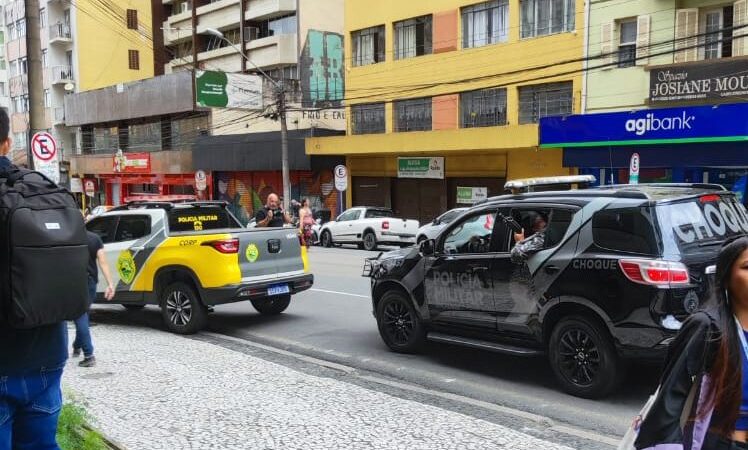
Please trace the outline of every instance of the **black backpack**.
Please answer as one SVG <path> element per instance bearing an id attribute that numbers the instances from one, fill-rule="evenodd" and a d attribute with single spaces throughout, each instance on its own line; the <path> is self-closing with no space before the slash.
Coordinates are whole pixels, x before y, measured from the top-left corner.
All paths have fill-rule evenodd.
<path id="1" fill-rule="evenodd" d="M 11 166 L 7 169 L 0 169 L 0 327 L 6 326 L 19 329 L 33 328 L 79 318 L 88 308 L 88 280 L 87 271 L 89 256 L 86 231 L 81 213 L 72 194 L 59 186 L 40 173 Z"/>

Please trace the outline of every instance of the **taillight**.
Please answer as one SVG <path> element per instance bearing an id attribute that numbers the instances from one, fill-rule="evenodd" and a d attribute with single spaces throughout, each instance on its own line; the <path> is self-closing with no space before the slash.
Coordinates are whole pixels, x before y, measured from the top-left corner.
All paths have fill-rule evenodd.
<path id="1" fill-rule="evenodd" d="M 225 254 L 233 254 L 239 252 L 239 239 L 227 239 L 225 240 L 209 241 L 202 244 L 204 246 L 208 246 L 212 247 L 219 252 Z"/>
<path id="2" fill-rule="evenodd" d="M 382 224 L 382 229 L 385 230 L 389 230 L 390 226 L 390 223 L 387 221 L 383 221 Z"/>
<path id="3" fill-rule="evenodd" d="M 687 267 L 681 263 L 668 261 L 648 260 L 620 260 L 619 264 L 623 272 L 628 279 L 636 283 L 664 287 L 675 285 L 689 284 L 690 279 Z"/>
<path id="4" fill-rule="evenodd" d="M 700 202 L 703 203 L 708 203 L 718 201 L 722 198 L 718 195 L 714 194 L 710 194 L 708 195 L 704 195 L 700 197 L 699 198 Z"/>

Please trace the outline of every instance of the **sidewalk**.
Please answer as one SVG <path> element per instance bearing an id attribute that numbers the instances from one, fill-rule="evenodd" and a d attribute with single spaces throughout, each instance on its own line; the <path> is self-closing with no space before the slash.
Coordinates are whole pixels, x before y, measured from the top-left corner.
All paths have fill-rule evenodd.
<path id="1" fill-rule="evenodd" d="M 565 450 L 569 448 L 547 442 L 490 422 L 364 388 L 332 378 L 309 375 L 275 363 L 216 345 L 155 330 L 108 325 L 98 325 L 92 329 L 98 365 L 88 369 L 78 368 L 76 359 L 69 362 L 64 375 L 64 389 L 83 402 L 94 419 L 94 425 L 110 438 L 130 449 L 406 449 L 485 449 L 528 450 L 532 449 Z"/>

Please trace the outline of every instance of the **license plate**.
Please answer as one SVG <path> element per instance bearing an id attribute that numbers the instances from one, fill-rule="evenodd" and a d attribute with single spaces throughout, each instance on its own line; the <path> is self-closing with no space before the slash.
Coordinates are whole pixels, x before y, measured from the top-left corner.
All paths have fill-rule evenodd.
<path id="1" fill-rule="evenodd" d="M 288 294 L 290 291 L 289 285 L 285 284 L 281 284 L 283 285 L 278 285 L 270 286 L 268 289 L 268 296 L 275 296 L 284 294 Z"/>

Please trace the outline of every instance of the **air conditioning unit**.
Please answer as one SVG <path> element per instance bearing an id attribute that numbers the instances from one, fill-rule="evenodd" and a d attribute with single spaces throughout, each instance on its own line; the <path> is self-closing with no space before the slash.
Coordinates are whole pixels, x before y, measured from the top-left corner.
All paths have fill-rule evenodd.
<path id="1" fill-rule="evenodd" d="M 245 27 L 244 30 L 244 41 L 247 42 L 254 40 L 259 38 L 260 31 L 259 27 L 253 27 L 249 26 L 251 27 Z"/>

